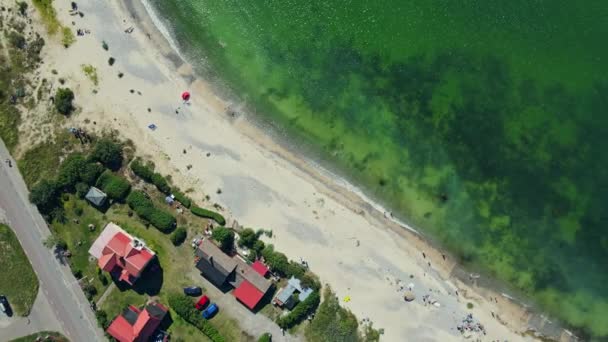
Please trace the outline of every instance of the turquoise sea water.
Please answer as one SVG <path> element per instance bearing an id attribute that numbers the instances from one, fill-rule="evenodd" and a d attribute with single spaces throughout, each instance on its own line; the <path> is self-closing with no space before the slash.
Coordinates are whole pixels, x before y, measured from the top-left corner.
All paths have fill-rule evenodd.
<path id="1" fill-rule="evenodd" d="M 574 1 L 552 0 L 471 1 L 397 0 L 369 1 L 268 0 L 250 1 L 220 0 L 152 0 L 184 54 L 205 74 L 222 80 L 242 99 L 257 110 L 263 120 L 273 123 L 294 140 L 311 144 L 347 176 L 394 209 L 395 213 L 424 231 L 473 267 L 481 267 L 535 300 L 544 310 L 593 336 L 608 336 L 608 87 L 608 2 L 603 0 Z"/>

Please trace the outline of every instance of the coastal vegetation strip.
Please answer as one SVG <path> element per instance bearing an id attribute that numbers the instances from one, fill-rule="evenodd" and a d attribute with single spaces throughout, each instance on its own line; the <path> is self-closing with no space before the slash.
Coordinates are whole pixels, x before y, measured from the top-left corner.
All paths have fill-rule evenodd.
<path id="1" fill-rule="evenodd" d="M 20 316 L 27 316 L 32 308 L 38 292 L 39 285 L 37 277 L 14 232 L 6 224 L 0 224 L 0 265 L 2 265 L 2 275 L 0 278 L 0 295 L 6 296 L 14 313 Z"/>

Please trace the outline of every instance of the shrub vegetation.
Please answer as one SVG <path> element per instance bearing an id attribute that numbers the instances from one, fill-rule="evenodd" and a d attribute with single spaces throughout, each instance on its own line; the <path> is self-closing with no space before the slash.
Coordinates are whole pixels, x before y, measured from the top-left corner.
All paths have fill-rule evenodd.
<path id="1" fill-rule="evenodd" d="M 195 215 L 201 217 L 212 219 L 222 226 L 225 225 L 226 221 L 224 217 L 221 214 L 205 209 L 195 206 L 191 207 L 191 212 Z"/>
<path id="2" fill-rule="evenodd" d="M 187 232 L 186 228 L 182 227 L 178 227 L 172 234 L 170 239 L 175 246 L 181 245 L 185 240 L 187 236 Z"/>
<path id="3" fill-rule="evenodd" d="M 106 193 L 108 197 L 114 200 L 118 201 L 122 201 L 126 198 L 129 193 L 131 186 L 129 182 L 125 178 L 118 176 L 114 175 L 111 171 L 107 170 L 99 177 L 97 181 L 96 186 Z"/>
<path id="4" fill-rule="evenodd" d="M 217 227 L 213 229 L 212 236 L 213 239 L 220 243 L 220 246 L 223 251 L 228 253 L 232 251 L 234 247 L 234 233 L 232 230 L 225 227 Z"/>
<path id="5" fill-rule="evenodd" d="M 55 98 L 55 107 L 60 114 L 69 115 L 74 109 L 72 102 L 73 102 L 74 98 L 74 94 L 71 89 L 67 88 L 59 88 L 56 93 Z"/>
<path id="6" fill-rule="evenodd" d="M 201 316 L 200 312 L 194 308 L 194 304 L 191 299 L 183 295 L 174 293 L 169 295 L 168 301 L 171 308 L 181 317 L 189 323 L 193 325 L 214 342 L 224 342 L 225 338 L 221 335 L 217 329 Z"/>
<path id="7" fill-rule="evenodd" d="M 122 149 L 122 145 L 108 138 L 101 138 L 95 145 L 90 157 L 93 160 L 99 162 L 111 170 L 115 171 L 121 168 L 123 159 Z"/>
<path id="8" fill-rule="evenodd" d="M 134 173 L 145 181 L 154 184 L 158 190 L 167 195 L 171 193 L 171 188 L 168 183 L 166 179 L 160 174 L 155 172 L 151 165 L 145 165 L 140 158 L 136 158 L 130 165 L 131 168 Z"/>
<path id="9" fill-rule="evenodd" d="M 305 319 L 316 310 L 320 302 L 320 297 L 318 291 L 314 291 L 303 301 L 298 303 L 290 313 L 285 316 L 280 317 L 277 322 L 278 325 L 284 329 L 288 329 L 303 321 Z M 356 317 L 355 320 L 356 323 Z"/>
<path id="10" fill-rule="evenodd" d="M 126 200 L 131 209 L 132 209 L 142 218 L 148 221 L 159 230 L 164 233 L 169 233 L 175 226 L 176 221 L 173 216 L 166 212 L 155 208 L 151 200 L 147 198 L 145 194 L 141 191 L 134 191 L 129 194 Z"/>

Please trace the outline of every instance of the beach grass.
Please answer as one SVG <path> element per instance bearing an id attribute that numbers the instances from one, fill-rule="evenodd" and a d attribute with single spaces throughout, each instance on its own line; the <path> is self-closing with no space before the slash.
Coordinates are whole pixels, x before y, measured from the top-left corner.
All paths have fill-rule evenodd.
<path id="1" fill-rule="evenodd" d="M 39 283 L 36 275 L 14 232 L 6 225 L 0 223 L 0 265 L 2 265 L 2 277 L 0 277 L 0 294 L 7 296 L 9 302 L 15 314 L 22 316 L 27 316 L 31 309 L 38 293 Z"/>
<path id="2" fill-rule="evenodd" d="M 97 86 L 99 81 L 98 78 L 97 69 L 93 66 L 89 64 L 87 65 L 82 65 L 82 69 L 84 73 L 91 81 L 95 86 Z"/>
<path id="3" fill-rule="evenodd" d="M 51 165 L 59 165 L 62 157 L 66 154 L 65 150 L 71 149 L 74 144 L 73 138 L 66 132 L 61 131 L 54 139 L 52 138 L 45 142 L 36 145 L 24 153 L 17 161 L 20 171 L 28 188 L 35 184 L 39 179 L 51 179 L 55 177 L 57 173 L 57 167 L 48 167 Z"/>
<path id="4" fill-rule="evenodd" d="M 34 5 L 40 14 L 42 21 L 50 35 L 53 35 L 59 31 L 62 27 L 61 23 L 57 18 L 57 14 L 55 9 L 53 5 L 53 0 L 32 0 Z"/>
<path id="5" fill-rule="evenodd" d="M 76 40 L 75 36 L 72 30 L 68 27 L 63 27 L 62 30 L 62 43 L 66 48 L 73 44 Z"/>

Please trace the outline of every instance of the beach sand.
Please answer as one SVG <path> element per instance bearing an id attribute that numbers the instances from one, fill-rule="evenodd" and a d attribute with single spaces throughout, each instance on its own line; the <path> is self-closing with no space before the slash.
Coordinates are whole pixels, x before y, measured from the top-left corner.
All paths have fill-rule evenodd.
<path id="1" fill-rule="evenodd" d="M 385 214 L 348 187 L 343 180 L 319 168 L 303 157 L 285 148 L 260 128 L 248 121 L 246 114 L 236 116 L 228 115 L 233 105 L 217 95 L 212 86 L 192 74 L 192 68 L 183 62 L 157 30 L 139 1 L 78 1 L 83 17 L 68 15 L 69 2 L 55 2 L 60 20 L 73 29 L 91 30 L 68 49 L 61 46 L 58 37 L 47 38 L 41 75 L 57 88 L 59 76 L 75 91 L 78 113 L 64 125 L 82 127 L 90 131 L 119 130 L 121 138 L 133 140 L 138 154 L 153 160 L 162 174 L 169 175 L 183 189 L 192 189 L 191 197 L 201 206 L 211 207 L 215 202 L 223 206 L 225 215 L 247 227 L 273 229 L 272 239 L 265 239 L 293 260 L 304 259 L 323 282 L 330 284 L 343 304 L 354 312 L 359 319 L 370 318 L 374 327 L 384 329 L 383 341 L 446 341 L 463 339 L 456 327 L 469 312 L 486 327 L 487 335 L 473 336 L 485 341 L 500 340 L 516 341 L 533 339 L 521 334 L 527 327 L 528 314 L 523 309 L 496 293 L 478 288 L 449 276 L 456 265 L 417 234 L 386 218 Z M 83 73 L 82 64 L 94 65 L 100 78 L 96 87 Z M 417 299 L 407 304 L 403 299 L 403 292 L 411 282 Z M 179 97 L 185 89 L 192 93 L 191 104 L 185 105 Z M 424 294 L 436 300 L 441 306 L 423 304 Z M 102 40 L 109 44 L 109 51 L 102 50 Z M 113 67 L 107 62 L 110 57 L 117 59 Z M 157 130 L 147 129 L 150 124 L 156 124 Z M 135 27 L 132 33 L 123 32 L 130 27 Z M 466 309 L 469 302 L 473 304 L 473 309 Z M 56 68 L 57 75 L 50 74 Z"/>

